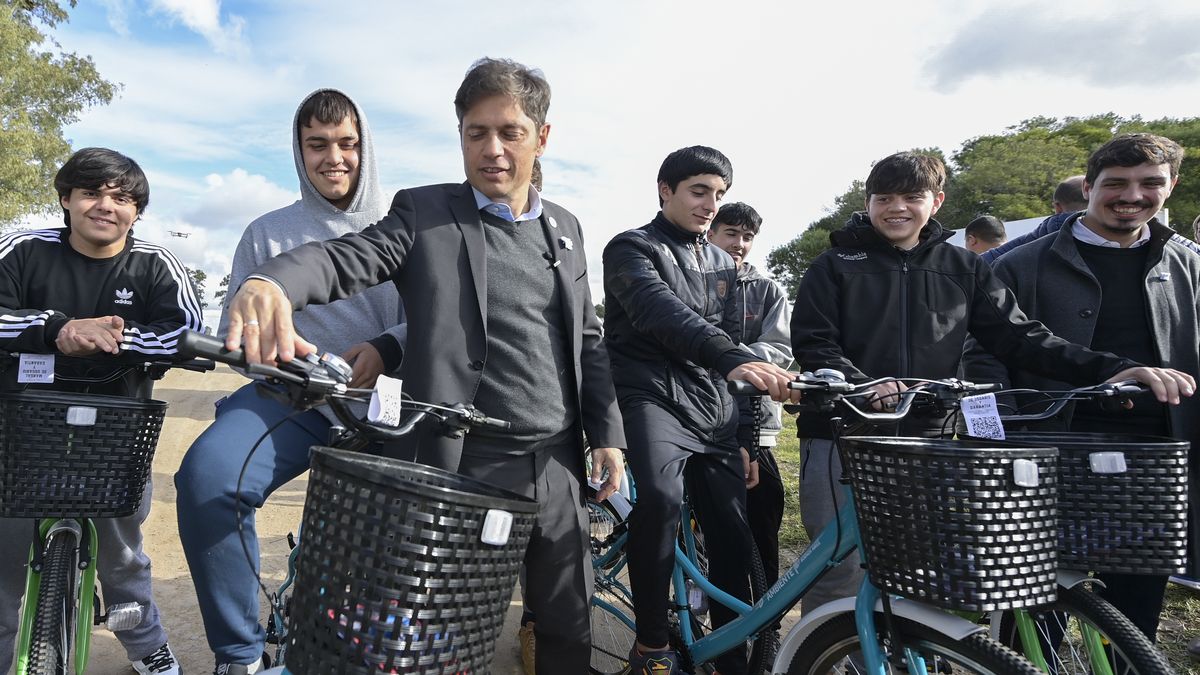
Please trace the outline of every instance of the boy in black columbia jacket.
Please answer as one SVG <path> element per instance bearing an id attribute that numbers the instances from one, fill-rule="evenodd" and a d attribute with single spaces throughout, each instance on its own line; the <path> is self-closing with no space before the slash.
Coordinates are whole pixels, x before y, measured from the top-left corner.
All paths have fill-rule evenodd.
<path id="1" fill-rule="evenodd" d="M 990 266 L 975 254 L 945 242 L 951 234 L 931 218 L 944 200 L 945 168 L 936 157 L 901 152 L 877 162 L 866 181 L 866 213 L 855 213 L 843 230 L 830 234 L 833 248 L 818 256 L 801 281 L 791 321 L 792 347 L 802 371 L 830 368 L 842 371 L 850 382 L 860 383 L 883 377 L 954 378 L 968 334 L 1003 362 L 1080 386 L 1106 381 L 1136 379 L 1151 387 L 1160 401 L 1177 403 L 1179 394 L 1190 395 L 1194 384 L 1191 377 L 1174 370 L 1139 367 L 1137 363 L 1062 340 L 1021 312 L 1011 291 L 993 275 Z M 840 501 L 830 491 L 830 471 L 840 478 L 840 461 L 832 447 L 828 415 L 801 414 L 797 424 L 802 443 L 801 507 L 803 523 L 812 537 L 834 518 Z M 856 594 L 862 576 L 857 559 L 849 560 L 830 571 L 802 601 L 805 613 L 827 601 Z M 900 426 L 902 435 L 935 435 L 941 430 L 942 420 L 913 421 Z M 876 386 L 875 408 L 892 408 L 903 385 L 889 384 Z"/>
<path id="2" fill-rule="evenodd" d="M 708 243 L 705 234 L 733 177 L 729 160 L 714 149 L 696 146 L 674 152 L 663 162 L 658 178 L 661 212 L 646 226 L 620 234 L 607 245 L 603 256 L 606 299 L 605 337 L 628 443 L 627 458 L 637 486 L 637 503 L 630 517 L 629 562 L 639 643 L 631 650 L 630 673 L 679 673 L 668 643 L 667 603 L 686 464 L 689 494 L 711 543 L 708 549 L 710 578 L 717 586 L 745 600 L 748 595 L 746 562 L 751 543 L 746 515 L 745 481 L 751 458 L 738 452 L 738 414 L 726 387 L 726 378 L 745 380 L 783 399 L 790 374 L 739 347 L 720 326 L 726 318 L 737 275 L 731 256 Z M 718 669 L 727 675 L 745 672 L 745 653 L 734 653 L 717 660 Z M 733 617 L 730 611 L 713 606 L 714 623 L 720 625 Z"/>

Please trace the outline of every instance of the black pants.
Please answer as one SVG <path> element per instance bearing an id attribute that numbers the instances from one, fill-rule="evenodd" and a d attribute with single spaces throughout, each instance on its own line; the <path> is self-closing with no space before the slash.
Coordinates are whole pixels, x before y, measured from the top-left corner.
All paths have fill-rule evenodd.
<path id="1" fill-rule="evenodd" d="M 1164 603 L 1165 592 L 1168 576 L 1138 575 L 1110 573 L 1099 573 L 1095 575 L 1106 587 L 1100 590 L 1099 595 L 1120 611 L 1147 636 L 1151 642 L 1155 642 L 1159 619 Z"/>
<path id="2" fill-rule="evenodd" d="M 750 600 L 746 558 L 752 544 L 747 517 L 744 472 L 740 452 L 704 443 L 681 425 L 671 413 L 651 404 L 639 404 L 622 408 L 628 446 L 627 456 L 636 491 L 636 504 L 629 518 L 628 557 L 638 641 L 653 648 L 668 643 L 668 608 L 671 577 L 686 474 L 688 494 L 704 534 L 711 582 L 741 600 Z M 746 656 L 743 649 L 717 659 L 715 665 L 725 675 L 744 673 Z M 709 607 L 714 626 L 721 626 L 737 615 L 714 601 Z"/>
<path id="3" fill-rule="evenodd" d="M 500 454 L 513 450 L 510 445 L 493 443 L 485 438 L 470 439 L 465 446 L 459 469 L 460 473 L 537 500 L 538 516 L 525 556 L 526 583 L 523 589 L 525 606 L 536 614 L 536 672 L 540 675 L 588 672 L 591 651 L 590 602 L 593 586 L 587 513 L 581 482 L 584 472 L 582 447 L 578 433 L 534 444 L 532 453 L 513 456 Z"/>
<path id="4" fill-rule="evenodd" d="M 779 575 L 779 535 L 784 509 L 784 488 L 776 460 L 770 448 L 761 448 L 759 456 L 759 483 L 747 492 L 748 518 L 753 538 L 761 557 L 768 587 L 774 585 Z"/>

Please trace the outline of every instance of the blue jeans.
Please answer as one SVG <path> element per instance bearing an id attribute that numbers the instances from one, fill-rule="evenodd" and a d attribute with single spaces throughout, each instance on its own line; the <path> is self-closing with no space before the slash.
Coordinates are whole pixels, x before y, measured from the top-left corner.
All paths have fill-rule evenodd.
<path id="1" fill-rule="evenodd" d="M 275 489 L 303 473 L 309 466 L 309 447 L 326 443 L 330 422 L 315 409 L 300 413 L 264 436 L 276 423 L 297 412 L 286 404 L 260 395 L 252 382 L 217 404 L 215 421 L 190 447 L 175 478 L 180 537 L 193 580 L 209 644 L 218 662 L 251 663 L 262 657 L 265 631 L 258 621 L 259 608 L 257 576 L 259 553 L 255 524 L 255 511 Z M 262 438 L 244 474 L 239 498 L 237 491 L 238 478 L 249 451 Z M 238 521 L 242 525 L 244 539 L 255 569 L 248 567 L 238 535 Z"/>

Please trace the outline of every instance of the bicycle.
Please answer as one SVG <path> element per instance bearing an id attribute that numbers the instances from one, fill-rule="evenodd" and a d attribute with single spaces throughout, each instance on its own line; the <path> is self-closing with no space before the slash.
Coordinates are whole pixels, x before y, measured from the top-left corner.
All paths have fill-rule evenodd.
<path id="1" fill-rule="evenodd" d="M 991 617 L 993 637 L 1006 644 L 1019 646 L 1026 657 L 1046 672 L 1109 675 L 1116 673 L 1173 673 L 1167 661 L 1146 636 L 1122 614 L 1094 591 L 1099 581 L 1088 575 L 1090 571 L 1173 574 L 1181 570 L 1186 558 L 1187 442 L 1155 437 L 1085 433 L 1017 431 L 1004 433 L 1007 438 L 1021 442 L 1053 445 L 1059 449 L 1059 590 L 1056 600 L 1049 605 L 1018 611 L 1012 616 Z M 1002 425 L 1026 427 L 1055 418 L 1073 401 L 1118 399 L 1147 391 L 1137 383 L 1122 382 L 1055 392 L 1020 389 L 1008 390 L 1007 395 L 1036 395 L 1039 399 L 1021 406 L 1014 414 L 999 414 Z M 1020 412 L 1026 407 L 1050 403 L 1039 412 Z"/>
<path id="2" fill-rule="evenodd" d="M 424 403 L 407 397 L 381 405 L 393 426 L 359 419 L 347 404 L 369 400 L 374 390 L 348 388 L 351 368 L 336 355 L 311 356 L 275 365 L 247 364 L 241 351 L 226 350 L 222 341 L 187 332 L 179 340 L 181 352 L 206 356 L 282 387 L 282 396 L 296 408 L 328 405 L 341 424 L 330 429 L 329 447 L 316 446 L 299 539 L 290 555 L 288 576 L 274 593 L 262 588 L 271 606 L 270 639 L 276 646 L 276 673 L 384 672 L 463 673 L 487 669 L 535 519 L 536 503 L 460 475 L 366 453 L 372 446 L 402 439 L 423 422 L 437 422 L 443 435 L 459 437 L 475 427 L 508 428 L 507 422 L 488 417 L 470 405 Z"/>
<path id="3" fill-rule="evenodd" d="M 1011 650 L 988 638 L 985 626 L 917 601 L 892 596 L 865 579 L 857 597 L 829 603 L 801 619 L 781 642 L 770 673 L 793 675 L 825 673 L 860 651 L 868 673 L 931 672 L 1038 673 L 1035 667 Z M 861 545 L 854 498 L 846 486 L 847 500 L 834 521 L 817 536 L 805 552 L 752 607 L 728 597 L 704 578 L 690 553 L 677 546 L 673 585 L 674 622 L 682 660 L 701 665 L 749 640 L 768 634 L 829 567 L 838 564 Z M 613 657 L 633 640 L 632 595 L 624 575 L 624 546 L 627 535 L 614 510 L 603 504 L 592 505 L 594 567 L 597 592 L 593 599 L 593 673 L 616 673 L 624 664 Z M 891 378 L 853 386 L 827 372 L 800 375 L 790 386 L 805 391 L 805 405 L 824 407 L 841 405 L 861 419 L 877 423 L 903 420 L 917 400 L 937 412 L 954 407 L 960 395 L 989 390 L 990 386 L 957 381 L 904 380 L 911 384 L 924 383 L 927 389 L 909 389 L 893 412 L 867 412 L 850 404 L 870 396 L 870 387 Z M 740 615 L 737 619 L 706 635 L 685 638 L 692 625 L 693 607 L 688 601 L 690 588 L 699 588 L 710 600 L 724 603 Z M 1003 444 L 962 441 L 955 445 L 959 449 L 1010 447 Z M 762 394 L 739 383 L 729 383 L 734 394 Z M 1053 450 L 1038 450 L 1032 454 L 1052 457 Z"/>
<path id="4" fill-rule="evenodd" d="M 206 372 L 216 367 L 211 361 L 195 360 L 187 362 L 155 361 L 117 366 L 95 361 L 102 375 L 74 375 L 63 379 L 75 388 L 107 385 L 134 374 L 141 381 L 136 398 L 34 389 L 0 394 L 0 517 L 32 519 L 35 535 L 31 545 L 14 656 L 16 674 L 44 675 L 82 674 L 88 662 L 92 627 L 103 625 L 112 632 L 140 625 L 145 608 L 135 602 L 104 606 L 96 579 L 99 535 L 93 519 L 132 516 L 141 505 L 167 403 L 149 399 L 153 386 L 171 367 Z M 0 352 L 0 361 L 7 367 L 16 356 Z"/>

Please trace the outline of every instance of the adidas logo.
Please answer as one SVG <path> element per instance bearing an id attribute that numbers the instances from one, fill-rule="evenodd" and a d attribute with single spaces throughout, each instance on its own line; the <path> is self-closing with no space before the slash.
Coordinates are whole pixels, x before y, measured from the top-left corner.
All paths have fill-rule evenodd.
<path id="1" fill-rule="evenodd" d="M 114 301 L 115 304 L 132 305 L 133 291 L 123 288 L 115 291 L 116 298 Z"/>

